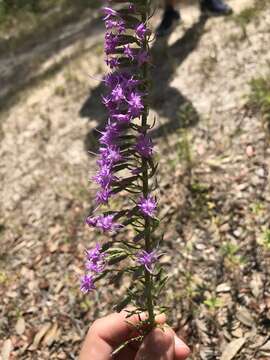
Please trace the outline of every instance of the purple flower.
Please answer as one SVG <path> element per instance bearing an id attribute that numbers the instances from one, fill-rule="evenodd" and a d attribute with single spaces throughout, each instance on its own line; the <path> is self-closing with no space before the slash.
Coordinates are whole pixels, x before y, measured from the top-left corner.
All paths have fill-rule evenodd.
<path id="1" fill-rule="evenodd" d="M 119 34 L 120 34 L 126 31 L 126 26 L 124 20 L 119 20 L 116 25 L 115 27 Z"/>
<path id="2" fill-rule="evenodd" d="M 111 112 L 117 109 L 117 104 L 114 102 L 110 96 L 102 96 L 102 101 L 105 106 L 109 111 L 110 112 Z"/>
<path id="3" fill-rule="evenodd" d="M 130 114 L 135 117 L 140 115 L 141 112 L 144 107 L 142 100 L 142 96 L 138 93 L 137 92 L 133 92 L 129 95 L 128 99 L 129 109 Z"/>
<path id="4" fill-rule="evenodd" d="M 107 57 L 105 60 L 106 64 L 112 69 L 117 68 L 120 64 L 120 62 L 118 58 L 114 57 Z"/>
<path id="5" fill-rule="evenodd" d="M 111 18 L 112 17 L 118 16 L 118 15 L 117 11 L 116 11 L 111 8 L 107 7 L 103 7 L 102 9 L 105 15 L 106 16 L 102 19 L 105 21 Z"/>
<path id="6" fill-rule="evenodd" d="M 119 44 L 119 40 L 118 36 L 113 34 L 114 33 L 106 33 L 105 38 L 105 51 L 106 55 L 113 54 L 116 48 Z"/>
<path id="7" fill-rule="evenodd" d="M 115 20 L 109 19 L 105 21 L 105 25 L 107 30 L 111 30 L 111 29 L 115 28 L 118 33 L 120 34 L 124 32 L 125 32 L 126 28 L 125 26 L 125 22 L 122 20 Z"/>
<path id="8" fill-rule="evenodd" d="M 124 79 L 123 80 L 124 85 L 128 92 L 130 89 L 131 91 L 137 86 L 140 84 L 140 80 L 136 79 L 135 80 L 133 76 L 129 77 L 128 77 Z"/>
<path id="9" fill-rule="evenodd" d="M 118 147 L 114 145 L 111 145 L 106 148 L 101 148 L 100 150 L 101 156 L 101 160 L 98 161 L 98 163 L 106 164 L 110 164 L 112 165 L 122 160 L 122 156 Z"/>
<path id="10" fill-rule="evenodd" d="M 157 252 L 155 250 L 151 252 L 148 252 L 144 250 L 141 250 L 137 255 L 137 262 L 141 265 L 142 265 L 151 273 L 152 273 L 154 266 L 155 263 L 157 262 L 158 258 Z"/>
<path id="11" fill-rule="evenodd" d="M 128 114 L 114 114 L 112 117 L 117 120 L 117 121 L 122 122 L 128 123 L 131 119 L 131 116 Z"/>
<path id="12" fill-rule="evenodd" d="M 86 268 L 87 270 L 92 272 L 93 273 L 99 274 L 103 272 L 105 268 L 105 264 L 104 262 L 96 263 L 89 261 L 87 261 L 86 264 Z"/>
<path id="13" fill-rule="evenodd" d="M 146 35 L 149 34 L 149 29 L 147 29 L 146 25 L 144 23 L 140 23 L 140 24 L 136 26 L 135 31 L 137 36 L 140 40 L 144 40 Z"/>
<path id="14" fill-rule="evenodd" d="M 157 207 L 157 203 L 155 199 L 153 197 L 149 195 L 147 198 L 143 197 L 140 198 L 138 204 L 139 209 L 142 214 L 152 217 L 153 216 L 155 212 Z"/>
<path id="15" fill-rule="evenodd" d="M 116 20 L 108 19 L 109 20 L 105 20 L 105 26 L 107 30 L 111 30 L 112 29 L 117 25 L 117 21 Z"/>
<path id="16" fill-rule="evenodd" d="M 96 227 L 97 223 L 97 217 L 87 217 L 86 222 L 89 227 Z"/>
<path id="17" fill-rule="evenodd" d="M 99 217 L 97 223 L 97 227 L 103 230 L 104 232 L 109 231 L 113 231 L 118 229 L 122 226 L 119 224 L 114 222 L 114 215 L 109 215 L 105 216 L 105 215 Z"/>
<path id="18" fill-rule="evenodd" d="M 109 199 L 112 195 L 111 191 L 108 189 L 100 189 L 96 194 L 95 200 L 97 205 L 107 204 Z"/>
<path id="19" fill-rule="evenodd" d="M 148 158 L 152 156 L 153 154 L 153 144 L 151 138 L 147 135 L 145 135 L 141 134 L 137 140 L 137 142 L 135 146 L 135 150 L 142 156 L 146 158 Z"/>
<path id="20" fill-rule="evenodd" d="M 125 95 L 123 87 L 119 84 L 117 84 L 113 90 L 111 92 L 111 97 L 112 101 L 118 102 L 123 100 L 125 99 Z"/>
<path id="21" fill-rule="evenodd" d="M 96 273 L 100 273 L 104 270 L 105 266 L 105 253 L 102 253 L 101 250 L 101 245 L 99 244 L 97 244 L 95 248 L 91 250 L 87 250 L 86 253 L 87 262 L 86 263 L 86 269 L 89 271 Z"/>
<path id="22" fill-rule="evenodd" d="M 119 81 L 119 77 L 118 74 L 114 73 L 111 73 L 107 74 L 104 78 L 105 85 L 109 87 L 115 87 Z"/>
<path id="23" fill-rule="evenodd" d="M 103 164 L 99 171 L 97 173 L 93 178 L 94 181 L 98 184 L 104 189 L 106 189 L 110 184 L 118 179 L 117 177 L 112 174 L 112 170 L 110 165 L 104 164 Z"/>
<path id="24" fill-rule="evenodd" d="M 85 275 L 81 277 L 81 284 L 80 288 L 82 292 L 86 294 L 87 293 L 92 291 L 96 289 L 94 283 L 94 279 L 92 275 L 90 274 L 85 274 Z"/>
<path id="25" fill-rule="evenodd" d="M 124 46 L 124 53 L 130 60 L 134 60 L 134 52 L 132 48 L 131 48 L 129 44 L 125 45 Z"/>
<path id="26" fill-rule="evenodd" d="M 120 131 L 119 124 L 115 123 L 117 122 L 112 122 L 110 120 L 106 126 L 105 131 L 101 132 L 101 138 L 99 139 L 100 143 L 105 145 L 108 146 L 114 145 L 114 143 L 120 135 Z"/>
<path id="27" fill-rule="evenodd" d="M 144 63 L 148 63 L 150 60 L 150 56 L 148 52 L 146 51 L 139 51 L 136 56 L 136 60 L 138 61 L 139 66 L 143 65 Z"/>
<path id="28" fill-rule="evenodd" d="M 140 168 L 135 168 L 131 170 L 131 172 L 133 175 L 137 175 L 141 173 L 142 171 L 142 169 Z"/>
<path id="29" fill-rule="evenodd" d="M 91 261 L 95 263 L 99 262 L 104 256 L 105 255 L 101 252 L 102 248 L 100 244 L 96 244 L 95 248 L 94 248 L 90 250 L 86 250 L 86 257 L 88 261 Z"/>
<path id="30" fill-rule="evenodd" d="M 111 232 L 119 229 L 122 225 L 118 224 L 119 223 L 114 222 L 114 215 L 98 215 L 100 216 L 93 217 L 89 217 L 86 219 L 86 223 L 91 227 L 96 227 L 96 228 L 101 230 L 104 232 Z"/>

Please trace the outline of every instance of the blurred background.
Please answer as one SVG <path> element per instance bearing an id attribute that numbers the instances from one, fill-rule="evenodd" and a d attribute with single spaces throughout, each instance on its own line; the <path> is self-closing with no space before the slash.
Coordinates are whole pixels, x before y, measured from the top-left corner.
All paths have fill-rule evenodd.
<path id="1" fill-rule="evenodd" d="M 167 320 L 192 348 L 191 360 L 270 359 L 270 294 L 269 290 L 270 254 L 269 181 L 268 176 L 270 161 L 269 139 L 270 117 L 270 0 L 227 0 L 235 11 L 230 17 L 208 18 L 200 16 L 198 1 L 182 0 L 179 4 L 183 20 L 169 38 L 154 41 L 152 49 L 153 61 L 153 86 L 150 98 L 152 118 L 157 117 L 157 125 L 153 133 L 160 165 L 160 215 L 168 251 L 162 260 L 170 276 L 166 293 L 161 301 L 172 308 Z M 120 281 L 116 292 L 113 287 L 103 286 L 100 292 L 87 296 L 80 294 L 78 279 L 83 270 L 84 249 L 97 241 L 97 235 L 84 226 L 84 219 L 93 209 L 90 175 L 94 171 L 95 161 L 88 152 L 97 148 L 97 128 L 101 128 L 106 120 L 106 113 L 99 98 L 104 90 L 100 80 L 107 70 L 103 62 L 103 43 L 104 29 L 99 9 L 100 0 L 0 0 L 0 312 L 0 348 L 2 359 L 76 359 L 82 339 L 91 321 L 112 311 L 112 305 L 125 292 L 125 281 Z M 159 7 L 151 21 L 154 30 L 160 20 L 163 10 Z"/>

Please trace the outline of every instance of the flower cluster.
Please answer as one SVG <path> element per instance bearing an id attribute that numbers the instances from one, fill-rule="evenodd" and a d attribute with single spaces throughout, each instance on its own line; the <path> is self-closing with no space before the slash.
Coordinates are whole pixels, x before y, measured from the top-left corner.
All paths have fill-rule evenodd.
<path id="1" fill-rule="evenodd" d="M 94 284 L 96 275 L 102 273 L 105 268 L 106 264 L 105 260 L 106 254 L 101 251 L 102 249 L 100 244 L 97 244 L 94 249 L 88 250 L 86 252 L 86 268 L 87 272 L 81 279 L 81 290 L 83 293 L 87 293 L 95 289 L 95 285 Z"/>
<path id="2" fill-rule="evenodd" d="M 149 48 L 151 33 L 147 25 L 150 14 L 149 1 L 129 1 L 115 0 L 117 7 L 103 7 L 106 31 L 105 38 L 105 61 L 109 68 L 109 72 L 105 75 L 103 80 L 107 89 L 106 93 L 102 95 L 102 101 L 108 112 L 108 121 L 104 130 L 100 132 L 100 146 L 97 162 L 97 172 L 92 178 L 98 187 L 95 199 L 96 203 L 95 213 L 86 219 L 87 225 L 104 233 L 113 233 L 113 239 L 103 245 L 106 247 L 106 261 L 100 245 L 87 252 L 86 274 L 82 279 L 81 290 L 86 293 L 95 289 L 96 276 L 104 271 L 106 264 L 116 264 L 128 257 L 134 261 L 133 266 L 127 269 L 129 274 L 136 270 L 139 274 L 132 286 L 137 286 L 137 290 L 132 292 L 132 302 L 149 313 L 149 323 L 154 324 L 154 300 L 158 295 L 151 295 L 159 287 L 152 284 L 154 277 L 153 270 L 159 258 L 157 248 L 158 241 L 152 236 L 159 222 L 156 217 L 157 207 L 157 202 L 153 194 L 155 188 L 153 179 L 157 168 L 153 158 L 154 152 L 153 143 L 149 134 L 147 97 L 149 92 L 148 65 L 150 61 Z M 126 197 L 125 208 L 112 211 L 98 212 L 106 206 L 112 206 L 111 197 L 115 196 L 122 191 Z M 117 241 L 117 248 L 115 244 L 115 235 L 120 230 L 124 233 L 126 226 L 132 226 L 134 235 L 133 242 L 127 240 L 122 242 Z M 142 289 L 140 284 L 144 284 L 149 290 Z M 140 299 L 148 297 L 143 305 Z M 158 278 L 162 281 L 161 271 Z M 124 7 L 119 9 L 120 3 Z M 117 272 L 122 270 L 113 269 Z M 113 202 L 114 207 L 117 202 Z"/>
<path id="3" fill-rule="evenodd" d="M 99 169 L 93 179 L 100 187 L 96 195 L 96 205 L 107 204 L 109 199 L 113 194 L 112 188 L 120 179 L 114 174 L 116 165 L 126 160 L 122 153 L 120 144 L 122 135 L 133 120 L 141 116 L 144 109 L 144 98 L 145 94 L 140 88 L 142 81 L 130 72 L 129 68 L 125 63 L 133 64 L 135 74 L 137 68 L 150 61 L 149 53 L 143 49 L 143 44 L 149 31 L 144 23 L 131 23 L 123 17 L 121 12 L 105 6 L 103 10 L 105 14 L 104 20 L 107 31 L 105 35 L 105 51 L 106 57 L 105 61 L 112 71 L 105 76 L 104 80 L 109 93 L 101 98 L 108 111 L 109 117 L 108 123 L 105 129 L 101 134 L 100 141 L 101 146 L 97 163 Z M 145 152 L 149 156 L 152 150 L 151 144 L 143 139 L 141 135 L 135 148 L 139 153 Z M 129 43 L 131 38 L 125 35 L 126 29 L 133 29 L 136 35 L 132 40 L 133 46 Z M 126 12 L 129 16 L 135 13 L 135 6 L 129 6 Z"/>
<path id="4" fill-rule="evenodd" d="M 142 214 L 143 214 L 146 216 L 154 217 L 153 216 L 156 210 L 157 205 L 156 201 L 153 196 L 149 196 L 147 197 L 142 197 L 139 199 L 138 206 Z"/>
<path id="5" fill-rule="evenodd" d="M 152 273 L 154 266 L 158 259 L 157 251 L 155 250 L 151 251 L 153 252 L 148 252 L 144 250 L 141 250 L 137 255 L 137 259 L 138 263 L 142 265 L 151 273 Z"/>
<path id="6" fill-rule="evenodd" d="M 91 217 L 89 216 L 86 220 L 87 225 L 90 227 L 94 227 L 104 232 L 111 232 L 116 230 L 120 228 L 122 226 L 121 225 L 115 222 L 114 219 L 114 215 L 97 215 L 99 216 Z"/>

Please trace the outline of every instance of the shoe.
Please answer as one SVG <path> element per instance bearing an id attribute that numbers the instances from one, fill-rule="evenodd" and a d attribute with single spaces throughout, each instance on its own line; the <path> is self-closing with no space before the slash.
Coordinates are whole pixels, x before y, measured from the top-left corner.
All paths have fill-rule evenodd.
<path id="1" fill-rule="evenodd" d="M 202 0 L 200 4 L 202 13 L 206 13 L 207 14 L 216 16 L 221 15 L 228 15 L 232 14 L 233 11 L 231 7 L 224 2 L 224 0 Z"/>
<path id="2" fill-rule="evenodd" d="M 170 35 L 176 26 L 180 21 L 180 13 L 172 8 L 173 7 L 168 7 L 165 11 L 161 22 L 156 31 L 156 36 L 158 37 L 162 37 Z"/>

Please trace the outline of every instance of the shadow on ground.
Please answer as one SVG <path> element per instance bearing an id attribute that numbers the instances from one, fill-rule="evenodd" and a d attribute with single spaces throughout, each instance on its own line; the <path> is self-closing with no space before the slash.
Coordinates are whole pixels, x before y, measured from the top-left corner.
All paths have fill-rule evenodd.
<path id="1" fill-rule="evenodd" d="M 66 24 L 61 24 L 51 32 L 46 34 L 42 37 L 28 42 L 5 53 L 1 54 L 0 59 L 0 81 L 1 85 L 0 94 L 0 105 L 6 108 L 11 105 L 13 100 L 19 92 L 43 79 L 61 69 L 62 67 L 81 54 L 76 51 L 67 56 L 65 56 L 59 60 L 55 59 L 50 66 L 43 71 L 42 66 L 47 60 L 52 59 L 60 54 L 60 52 L 89 37 L 93 38 L 94 41 L 97 41 L 99 35 L 103 34 L 103 24 L 101 20 L 97 18 L 88 18 L 85 16 L 80 22 L 78 18 L 70 19 Z"/>
<path id="2" fill-rule="evenodd" d="M 196 49 L 203 33 L 204 28 L 208 18 L 202 15 L 185 33 L 182 37 L 170 46 L 169 46 L 166 38 L 156 40 L 152 48 L 153 64 L 151 79 L 154 79 L 150 96 L 150 107 L 157 112 L 160 117 L 168 119 L 166 123 L 161 124 L 158 128 L 152 131 L 152 137 L 159 137 L 165 134 L 167 135 L 181 128 L 195 126 L 199 120 L 199 116 L 191 101 L 186 97 L 176 88 L 169 86 L 170 82 L 173 78 L 174 74 L 177 69 L 190 53 Z M 95 151 L 97 147 L 98 130 L 103 129 L 107 120 L 107 115 L 106 110 L 100 100 L 100 96 L 105 93 L 105 88 L 103 82 L 91 91 L 89 96 L 84 103 L 80 111 L 80 116 L 89 118 L 89 121 L 95 120 L 99 122 L 97 129 L 91 129 L 85 139 L 85 147 L 87 151 Z M 180 116 L 180 111 L 184 106 L 187 110 L 189 115 L 185 118 Z"/>

